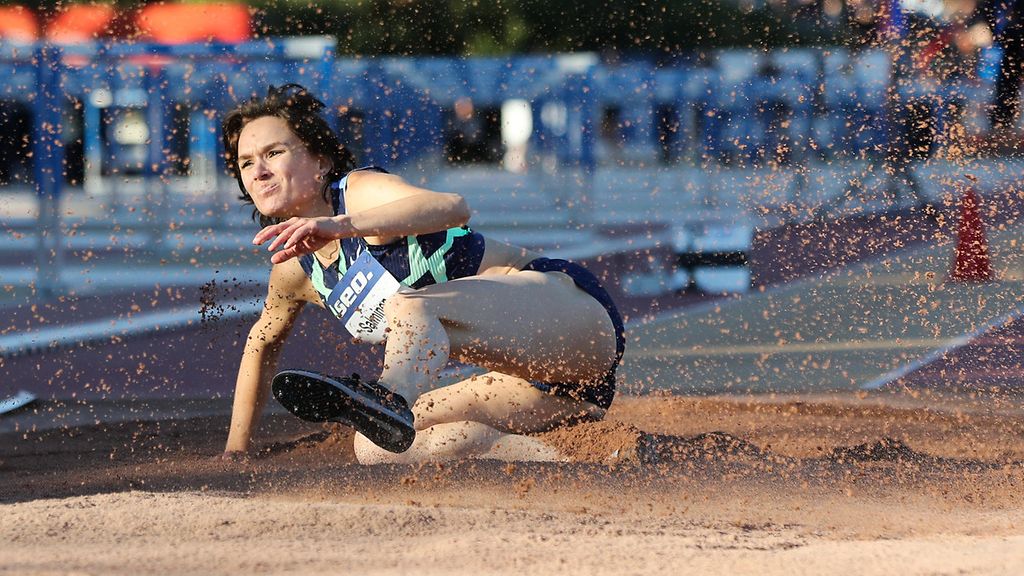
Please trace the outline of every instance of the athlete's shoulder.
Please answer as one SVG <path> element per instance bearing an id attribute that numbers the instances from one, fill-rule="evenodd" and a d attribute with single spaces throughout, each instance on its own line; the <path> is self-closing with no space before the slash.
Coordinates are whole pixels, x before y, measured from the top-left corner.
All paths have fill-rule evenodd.
<path id="1" fill-rule="evenodd" d="M 383 168 L 375 166 L 368 166 L 355 169 L 351 171 L 344 177 L 343 182 L 347 188 L 367 183 L 373 183 L 403 181 L 400 177 L 387 171 Z"/>

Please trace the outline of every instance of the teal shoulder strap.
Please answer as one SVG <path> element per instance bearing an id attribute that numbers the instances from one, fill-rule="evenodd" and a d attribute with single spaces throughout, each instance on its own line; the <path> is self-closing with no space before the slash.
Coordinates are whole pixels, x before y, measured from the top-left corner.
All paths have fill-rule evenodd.
<path id="1" fill-rule="evenodd" d="M 318 260 L 314 255 L 312 258 L 312 262 L 310 278 L 313 286 L 316 290 L 326 301 L 332 291 L 325 285 L 323 274 L 323 270 Z"/>
<path id="2" fill-rule="evenodd" d="M 410 287 L 421 279 L 428 271 L 434 279 L 435 283 L 442 283 L 448 281 L 445 256 L 454 244 L 455 239 L 472 233 L 468 227 L 448 228 L 445 243 L 429 257 L 426 257 L 416 237 L 412 236 L 407 236 L 408 255 L 410 275 L 400 282 Z"/>

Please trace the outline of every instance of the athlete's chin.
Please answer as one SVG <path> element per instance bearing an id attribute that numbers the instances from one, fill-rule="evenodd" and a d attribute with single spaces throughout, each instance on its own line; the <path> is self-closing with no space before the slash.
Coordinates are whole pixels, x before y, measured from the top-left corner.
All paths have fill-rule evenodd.
<path id="1" fill-rule="evenodd" d="M 275 187 L 267 194 L 253 194 L 253 201 L 258 211 L 265 216 L 280 219 L 286 219 L 295 216 L 307 215 L 316 209 L 314 198 L 289 193 L 287 189 Z"/>
<path id="2" fill-rule="evenodd" d="M 265 201 L 255 201 L 254 203 L 258 211 L 265 216 L 278 219 L 289 218 L 293 215 L 289 207 L 276 202 L 263 200 Z"/>

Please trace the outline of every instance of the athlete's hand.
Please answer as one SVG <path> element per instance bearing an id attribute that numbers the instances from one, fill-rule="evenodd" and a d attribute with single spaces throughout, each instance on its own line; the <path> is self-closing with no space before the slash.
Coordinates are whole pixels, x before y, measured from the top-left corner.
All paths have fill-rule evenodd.
<path id="1" fill-rule="evenodd" d="M 218 461 L 237 463 L 246 463 L 250 461 L 250 457 L 248 453 L 244 451 L 234 450 L 227 450 L 213 458 Z"/>
<path id="2" fill-rule="evenodd" d="M 314 252 L 332 241 L 353 235 L 346 217 L 339 217 L 326 217 L 306 218 L 294 217 L 286 221 L 263 228 L 253 239 L 253 243 L 259 245 L 273 238 L 268 251 L 279 250 L 271 256 L 271 260 L 275 265 L 295 257 Z"/>

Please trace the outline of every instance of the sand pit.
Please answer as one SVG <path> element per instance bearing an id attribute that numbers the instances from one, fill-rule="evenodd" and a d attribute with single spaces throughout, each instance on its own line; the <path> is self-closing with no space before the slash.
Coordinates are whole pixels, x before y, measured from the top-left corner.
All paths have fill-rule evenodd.
<path id="1" fill-rule="evenodd" d="M 598 574 L 693 573 L 1024 574 L 1024 409 L 1018 398 L 880 393 L 823 397 L 692 398 L 664 396 L 621 399 L 605 421 L 543 434 L 570 459 L 565 463 L 509 463 L 477 461 L 425 465 L 360 467 L 354 461 L 347 429 L 307 425 L 285 415 L 267 420 L 259 454 L 244 463 L 217 460 L 228 420 L 222 416 L 121 423 L 5 434 L 0 443 L 0 574 L 231 574 L 235 573 Z"/>

